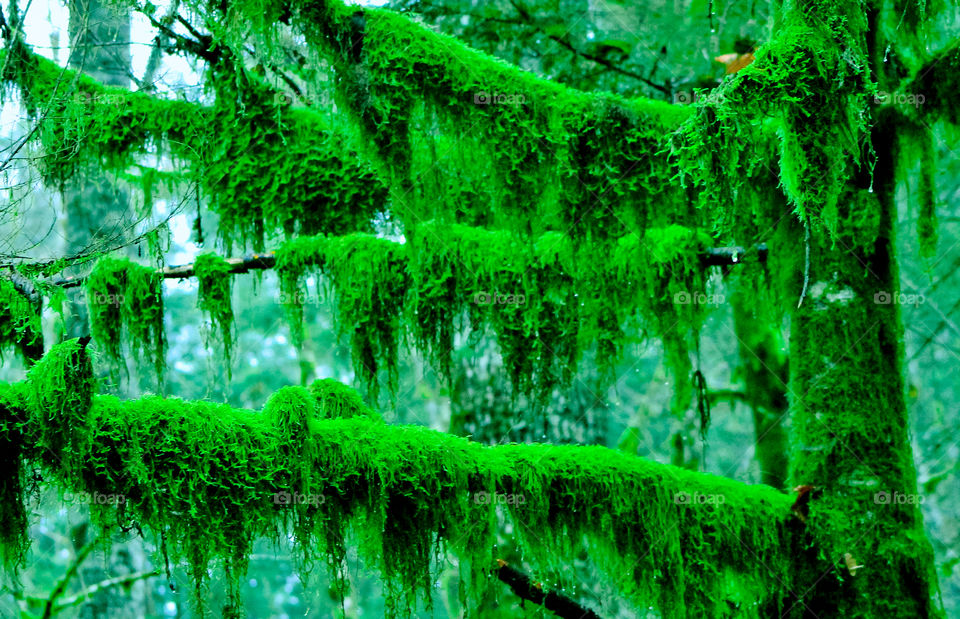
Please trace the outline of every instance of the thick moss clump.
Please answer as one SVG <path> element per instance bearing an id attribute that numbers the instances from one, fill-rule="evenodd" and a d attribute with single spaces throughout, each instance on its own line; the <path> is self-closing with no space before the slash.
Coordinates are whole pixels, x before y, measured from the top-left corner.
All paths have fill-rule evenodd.
<path id="1" fill-rule="evenodd" d="M 360 395 L 353 389 L 333 379 L 317 379 L 309 386 L 309 390 L 316 399 L 318 418 L 339 418 L 366 417 L 376 420 L 382 419 L 379 413 L 365 404 Z"/>
<path id="2" fill-rule="evenodd" d="M 163 317 L 162 276 L 156 269 L 135 263 L 126 258 L 104 257 L 99 260 L 85 282 L 86 295 L 90 318 L 91 333 L 107 355 L 120 367 L 126 368 L 126 362 L 122 352 L 122 345 L 125 341 L 137 359 L 144 358 L 151 362 L 160 381 L 164 372 L 166 343 L 164 334 Z"/>
<path id="3" fill-rule="evenodd" d="M 214 326 L 218 328 L 224 349 L 224 355 L 229 376 L 231 372 L 231 366 L 233 315 L 231 296 L 232 280 L 229 263 L 221 257 L 214 254 L 206 253 L 197 256 L 194 263 L 194 272 L 197 278 L 199 287 L 198 298 L 198 307 L 209 316 Z"/>

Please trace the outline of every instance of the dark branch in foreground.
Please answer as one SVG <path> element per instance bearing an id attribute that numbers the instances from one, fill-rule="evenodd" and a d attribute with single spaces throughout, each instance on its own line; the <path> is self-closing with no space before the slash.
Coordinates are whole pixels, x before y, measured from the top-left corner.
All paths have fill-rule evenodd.
<path id="1" fill-rule="evenodd" d="M 505 561 L 498 559 L 497 577 L 510 587 L 521 598 L 543 606 L 563 618 L 576 619 L 601 619 L 598 615 L 591 610 L 585 608 L 572 599 L 552 591 L 545 593 L 538 583 L 534 582 L 529 576 L 511 566 Z"/>

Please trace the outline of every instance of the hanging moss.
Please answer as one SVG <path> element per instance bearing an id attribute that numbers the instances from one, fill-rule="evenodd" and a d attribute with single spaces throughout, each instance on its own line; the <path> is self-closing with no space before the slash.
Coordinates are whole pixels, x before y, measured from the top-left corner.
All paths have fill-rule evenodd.
<path id="1" fill-rule="evenodd" d="M 336 577 L 343 566 L 345 541 L 358 544 L 365 563 L 381 571 L 392 616 L 405 616 L 432 591 L 431 559 L 438 550 L 449 549 L 481 576 L 467 578 L 467 600 L 475 600 L 492 581 L 481 575 L 493 567 L 495 513 L 500 510 L 515 523 L 519 545 L 542 573 L 577 556 L 584 539 L 590 556 L 633 601 L 673 617 L 687 616 L 683 608 L 700 609 L 708 616 L 729 616 L 732 602 L 741 603 L 740 616 L 761 616 L 762 602 L 782 600 L 790 587 L 783 544 L 792 498 L 766 487 L 752 487 L 718 477 L 682 471 L 602 448 L 517 445 L 490 448 L 426 428 L 389 426 L 369 417 L 356 395 L 329 381 L 277 391 L 260 414 L 211 403 L 150 396 L 127 403 L 106 395 L 90 398 L 89 367 L 76 340 L 55 348 L 27 380 L 32 396 L 25 404 L 3 394 L 4 411 L 13 404 L 27 408 L 26 421 L 17 430 L 30 457 L 69 441 L 76 457 L 52 467 L 53 478 L 72 490 L 124 496 L 122 512 L 109 505 L 98 506 L 93 515 L 102 526 L 132 517 L 147 530 L 164 535 L 171 561 L 188 561 L 198 601 L 203 599 L 209 561 L 222 560 L 233 589 L 243 576 L 253 539 L 264 536 L 279 540 L 294 530 L 301 561 L 325 557 Z M 571 584 L 562 580 L 543 582 L 546 590 Z"/>
<path id="2" fill-rule="evenodd" d="M 107 355 L 118 365 L 125 368 L 125 358 L 122 353 L 122 344 L 126 342 L 137 359 L 144 358 L 151 362 L 161 382 L 165 364 L 165 340 L 163 322 L 162 276 L 156 269 L 135 263 L 125 258 L 104 257 L 99 260 L 85 282 L 86 293 L 92 334 Z"/>
<path id="3" fill-rule="evenodd" d="M 229 377 L 231 373 L 231 366 L 233 314 L 231 295 L 232 277 L 229 263 L 221 257 L 214 254 L 207 253 L 196 256 L 194 263 L 194 273 L 197 278 L 199 287 L 198 298 L 198 307 L 208 315 L 215 326 L 219 329 L 221 342 L 224 348 L 224 356 Z"/>
<path id="4" fill-rule="evenodd" d="M 23 442 L 20 437 L 20 429 L 25 417 L 25 412 L 28 408 L 26 395 L 21 385 L 1 384 L 0 389 L 0 556 L 2 556 L 4 571 L 15 576 L 30 547 L 30 538 L 28 534 L 28 516 L 26 506 L 27 470 L 23 461 Z"/>
<path id="5" fill-rule="evenodd" d="M 14 283 L 5 277 L 0 276 L 0 353 L 5 349 L 13 346 L 27 359 L 34 357 L 34 351 L 39 347 L 37 355 L 41 354 L 43 345 L 41 316 L 38 307 L 32 304 L 17 288 Z"/>
<path id="6" fill-rule="evenodd" d="M 295 343 L 302 343 L 302 302 L 304 295 L 299 282 L 308 268 L 314 268 L 329 277 L 336 296 L 338 333 L 350 334 L 355 372 L 368 388 L 374 401 L 379 391 L 377 373 L 380 368 L 386 368 L 391 393 L 395 393 L 397 377 L 397 360 L 402 309 L 407 286 L 403 245 L 363 233 L 341 237 L 299 237 L 286 243 L 276 251 L 278 272 Z"/>
<path id="7" fill-rule="evenodd" d="M 106 86 L 59 66 L 24 49 L 16 56 L 0 50 L 0 60 L 7 68 L 4 86 L 17 88 L 38 122 L 36 136 L 46 154 L 38 159 L 45 182 L 60 187 L 88 165 L 122 174 L 156 148 L 168 148 L 183 179 L 198 183 L 210 199 L 209 207 L 219 214 L 218 234 L 227 247 L 234 242 L 251 243 L 257 251 L 276 230 L 291 234 L 341 233 L 369 229 L 376 213 L 386 210 L 386 190 L 380 181 L 350 153 L 345 141 L 322 115 L 304 110 L 292 110 L 274 92 L 250 76 L 244 76 L 242 92 L 223 76 L 212 76 L 218 100 L 212 108 Z M 155 182 L 169 182 L 164 176 L 145 171 L 136 181 L 148 200 Z M 39 114 L 40 107 L 48 105 L 47 113 Z"/>
<path id="8" fill-rule="evenodd" d="M 707 296 L 699 255 L 712 242 L 709 234 L 680 226 L 649 229 L 642 239 L 634 234 L 621 240 L 613 257 L 604 257 L 558 233 L 546 233 L 533 240 L 509 232 L 425 222 L 416 240 L 402 243 L 361 235 L 341 237 L 296 237 L 277 250 L 277 268 L 296 343 L 302 342 L 302 279 L 310 267 L 329 276 L 338 309 L 340 332 L 351 334 L 357 375 L 368 385 L 374 383 L 378 367 L 394 371 L 399 343 L 407 333 L 444 376 L 449 376 L 455 332 L 489 329 L 495 333 L 516 393 L 534 394 L 541 402 L 557 384 L 568 384 L 584 352 L 596 349 L 596 361 L 611 375 L 626 342 L 647 331 L 664 339 L 670 368 L 677 374 L 679 411 L 689 403 L 689 340 L 708 308 L 721 302 Z M 632 320 L 639 319 L 640 333 L 633 331 Z"/>

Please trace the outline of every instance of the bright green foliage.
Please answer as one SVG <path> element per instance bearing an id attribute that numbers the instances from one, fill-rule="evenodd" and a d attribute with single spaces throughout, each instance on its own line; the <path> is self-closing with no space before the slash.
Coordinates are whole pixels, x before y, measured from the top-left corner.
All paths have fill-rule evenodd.
<path id="1" fill-rule="evenodd" d="M 89 397 L 89 364 L 75 340 L 55 348 L 29 378 L 28 389 L 36 394 L 26 402 L 1 391 L 4 415 L 1 439 L 22 441 L 28 462 L 58 445 L 70 445 L 74 457 L 50 465 L 52 475 L 70 489 L 124 496 L 124 514 L 163 536 L 171 561 L 188 561 L 202 601 L 209 560 L 223 560 L 234 597 L 253 540 L 264 535 L 281 541 L 292 530 L 305 567 L 323 557 L 340 580 L 343 576 L 346 543 L 358 544 L 365 562 L 382 571 L 392 614 L 406 617 L 417 599 L 426 599 L 432 587 L 431 560 L 440 548 L 451 549 L 460 559 L 470 601 L 482 595 L 494 563 L 494 526 L 498 509 L 516 523 L 521 549 L 546 574 L 575 558 L 585 539 L 592 558 L 636 604 L 656 606 L 668 617 L 687 617 L 685 608 L 699 608 L 711 616 L 731 616 L 731 607 L 741 606 L 735 616 L 760 616 L 783 600 L 790 586 L 784 543 L 792 498 L 766 487 L 752 487 L 718 477 L 679 470 L 602 448 L 541 445 L 484 446 L 418 426 L 392 427 L 371 418 L 356 394 L 329 381 L 277 391 L 260 414 L 215 404 L 151 396 L 127 403 L 110 396 Z M 101 526 L 116 524 L 116 507 L 101 504 L 94 515 Z M 15 414 L 26 420 L 21 424 L 8 423 Z M 4 505 L 22 497 L 3 495 Z M 547 588 L 568 584 L 561 578 Z"/>
<path id="2" fill-rule="evenodd" d="M 126 368 L 121 345 L 125 340 L 136 358 L 143 357 L 152 363 L 158 377 L 162 377 L 165 364 L 165 341 L 163 321 L 162 275 L 155 269 L 135 263 L 125 258 L 104 257 L 99 260 L 85 282 L 90 319 L 91 333 L 110 358 L 122 367 Z"/>
<path id="3" fill-rule="evenodd" d="M 246 75 L 239 100 L 237 85 L 226 79 L 216 81 L 216 104 L 211 107 L 160 98 L 100 84 L 25 51 L 16 56 L 0 50 L 0 61 L 10 65 L 5 76 L 18 90 L 39 123 L 38 134 L 46 155 L 40 161 L 46 182 L 61 185 L 90 163 L 123 175 L 133 163 L 140 163 L 151 149 L 166 148 L 179 166 L 185 168 L 184 179 L 200 183 L 210 199 L 209 206 L 220 215 L 218 233 L 228 246 L 233 241 L 251 242 L 256 250 L 262 249 L 265 235 L 272 236 L 276 230 L 306 234 L 366 229 L 376 213 L 385 209 L 386 191 L 373 174 L 351 158 L 343 137 L 336 134 L 322 115 L 304 110 L 290 110 L 263 84 Z M 137 181 L 148 189 L 161 178 L 152 173 L 143 173 Z M 41 114 L 40 104 L 52 106 L 48 114 Z"/>
<path id="4" fill-rule="evenodd" d="M 232 277 L 229 263 L 221 257 L 211 253 L 206 253 L 197 256 L 194 263 L 194 273 L 197 278 L 199 287 L 198 300 L 198 306 L 210 317 L 212 322 L 219 330 L 222 343 L 224 347 L 224 354 L 229 378 L 231 365 L 233 313 L 231 298 Z"/>
<path id="5" fill-rule="evenodd" d="M 42 326 L 40 313 L 9 279 L 0 276 L 0 351 L 11 346 L 15 346 L 22 352 L 42 341 Z"/>

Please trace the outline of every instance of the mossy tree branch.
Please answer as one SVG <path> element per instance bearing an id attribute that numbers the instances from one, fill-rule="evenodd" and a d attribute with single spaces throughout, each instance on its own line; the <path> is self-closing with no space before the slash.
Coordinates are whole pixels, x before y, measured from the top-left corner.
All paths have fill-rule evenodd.
<path id="1" fill-rule="evenodd" d="M 215 404 L 149 397 L 127 403 L 108 396 L 91 396 L 92 373 L 83 348 L 75 339 L 55 347 L 30 373 L 26 382 L 0 389 L 0 419 L 4 437 L 22 445 L 23 462 L 42 463 L 65 489 L 123 497 L 119 504 L 94 506 L 94 522 L 115 524 L 118 518 L 134 518 L 147 529 L 164 534 L 174 560 L 188 560 L 200 594 L 209 559 L 224 559 L 232 585 L 241 577 L 252 541 L 260 536 L 283 538 L 292 530 L 303 562 L 324 559 L 340 579 L 350 523 L 364 530 L 360 553 L 383 573 L 392 610 L 402 612 L 431 589 L 430 556 L 436 542 L 458 554 L 462 566 L 472 566 L 471 597 L 489 584 L 489 566 L 494 564 L 493 514 L 499 509 L 517 524 L 517 542 L 540 572 L 573 559 L 585 535 L 591 556 L 630 598 L 657 606 L 669 617 L 686 604 L 720 609 L 747 599 L 781 600 L 789 595 L 786 545 L 797 521 L 790 514 L 791 498 L 773 489 L 678 469 L 602 448 L 541 445 L 484 446 L 425 428 L 386 425 L 348 389 L 327 380 L 308 389 L 289 387 L 277 392 L 259 414 Z M 19 496 L 4 496 L 5 502 L 24 500 Z"/>

